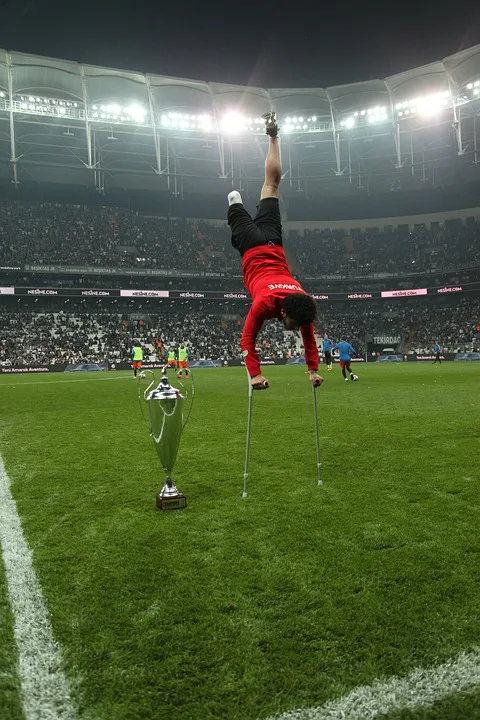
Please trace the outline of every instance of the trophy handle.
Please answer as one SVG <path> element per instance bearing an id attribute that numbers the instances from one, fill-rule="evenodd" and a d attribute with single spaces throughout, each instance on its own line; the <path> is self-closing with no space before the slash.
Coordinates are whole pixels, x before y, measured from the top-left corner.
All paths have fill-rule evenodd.
<path id="1" fill-rule="evenodd" d="M 194 376 L 192 370 L 190 369 L 191 384 L 190 403 L 188 413 L 186 418 L 183 422 L 183 431 L 190 417 L 195 397 L 195 385 Z M 186 391 L 186 396 L 188 396 L 188 391 Z M 182 383 L 182 386 L 186 389 Z"/>
<path id="2" fill-rule="evenodd" d="M 144 372 L 147 372 L 151 374 L 152 376 L 152 380 L 151 382 L 146 389 L 143 394 L 144 394 L 144 400 L 148 399 L 147 398 L 147 395 L 152 387 L 156 382 L 155 375 L 152 370 L 147 370 Z"/>
<path id="3" fill-rule="evenodd" d="M 140 394 L 140 380 L 138 380 L 138 399 L 143 420 L 145 424 L 149 430 L 151 435 L 151 420 L 150 422 L 146 419 Z M 147 394 L 152 386 L 155 385 L 155 377 L 154 373 L 150 370 L 145 370 L 152 375 L 152 381 L 144 392 L 144 400 L 146 400 Z"/>

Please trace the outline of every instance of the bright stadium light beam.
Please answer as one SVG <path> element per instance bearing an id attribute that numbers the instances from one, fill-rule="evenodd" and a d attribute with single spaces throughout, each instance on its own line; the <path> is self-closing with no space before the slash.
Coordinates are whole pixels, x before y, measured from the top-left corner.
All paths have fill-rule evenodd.
<path id="1" fill-rule="evenodd" d="M 107 113 L 111 114 L 116 115 L 120 114 L 121 110 L 120 106 L 115 103 L 111 103 L 113 104 L 103 105 L 101 106 L 101 110 Z"/>
<path id="2" fill-rule="evenodd" d="M 140 123 L 144 122 L 146 112 L 139 104 L 133 104 L 126 108 L 126 113 L 135 121 Z"/>
<path id="3" fill-rule="evenodd" d="M 201 115 L 197 118 L 198 122 L 199 128 L 206 132 L 211 131 L 212 127 L 212 118 L 206 114 L 202 115 Z"/>
<path id="4" fill-rule="evenodd" d="M 233 134 L 238 133 L 243 131 L 245 127 L 245 118 L 240 114 L 236 112 L 232 111 L 224 116 L 221 121 L 220 125 L 222 133 L 229 134 Z"/>
<path id="5" fill-rule="evenodd" d="M 417 101 L 416 106 L 419 113 L 424 116 L 432 116 L 442 111 L 448 103 L 448 90 L 447 94 L 444 92 L 434 94 L 420 98 Z"/>

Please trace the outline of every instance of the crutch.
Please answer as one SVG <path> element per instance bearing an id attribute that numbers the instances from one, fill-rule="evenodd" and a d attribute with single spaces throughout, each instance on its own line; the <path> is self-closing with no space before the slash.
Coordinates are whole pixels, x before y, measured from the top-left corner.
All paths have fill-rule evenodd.
<path id="1" fill-rule="evenodd" d="M 243 498 L 246 498 L 248 494 L 248 478 L 249 456 L 250 450 L 251 428 L 252 409 L 253 391 L 250 375 L 247 370 L 247 376 L 249 389 L 248 400 L 248 408 L 247 431 L 246 452 L 245 456 L 244 477 Z M 265 388 L 268 388 L 268 382 L 265 383 Z"/>
<path id="2" fill-rule="evenodd" d="M 253 389 L 250 381 L 250 377 L 248 373 L 247 374 L 249 386 L 248 405 L 247 435 L 246 448 L 245 460 L 244 473 L 244 477 L 243 498 L 247 498 L 248 478 L 249 452 L 250 450 L 251 427 L 252 407 L 253 393 Z"/>
<path id="3" fill-rule="evenodd" d="M 321 486 L 323 483 L 321 475 L 321 468 L 322 466 L 321 461 L 320 442 L 318 420 L 317 400 L 316 395 L 316 387 L 312 385 L 313 398 L 314 412 L 314 416 L 316 439 L 317 465 L 318 479 L 318 486 Z"/>

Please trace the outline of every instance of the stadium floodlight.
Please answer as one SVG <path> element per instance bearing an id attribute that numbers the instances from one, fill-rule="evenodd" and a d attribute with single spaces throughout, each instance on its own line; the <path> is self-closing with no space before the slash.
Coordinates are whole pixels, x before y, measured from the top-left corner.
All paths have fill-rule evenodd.
<path id="1" fill-rule="evenodd" d="M 368 111 L 368 122 L 371 123 L 384 122 L 388 120 L 387 110 L 385 106 L 377 106 Z"/>
<path id="2" fill-rule="evenodd" d="M 349 129 L 353 128 L 356 124 L 355 118 L 356 117 L 352 116 L 340 122 L 340 126 Z"/>
<path id="3" fill-rule="evenodd" d="M 212 117 L 206 114 L 203 114 L 197 117 L 198 128 L 207 132 L 211 131 L 213 122 Z"/>
<path id="4" fill-rule="evenodd" d="M 358 124 L 361 125 L 385 122 L 389 120 L 386 106 L 375 106 L 373 107 L 367 108 L 353 112 L 351 116 L 343 119 L 340 123 L 340 127 L 351 128 Z"/>
<path id="5" fill-rule="evenodd" d="M 438 93 L 421 98 L 418 99 L 416 105 L 417 110 L 421 115 L 428 116 L 435 115 L 444 109 L 449 104 L 449 94 L 447 90 L 446 92 Z"/>
<path id="6" fill-rule="evenodd" d="M 125 114 L 136 122 L 143 123 L 145 119 L 146 112 L 144 108 L 137 104 L 133 104 L 126 108 L 125 109 Z"/>
<path id="7" fill-rule="evenodd" d="M 417 113 L 424 116 L 432 116 L 437 114 L 449 106 L 453 100 L 449 90 L 445 90 L 423 96 L 421 96 L 397 103 L 395 107 L 398 117 L 403 117 Z"/>
<path id="8" fill-rule="evenodd" d="M 101 110 L 102 110 L 107 113 L 113 115 L 119 115 L 121 111 L 121 109 L 119 105 L 115 103 L 111 104 L 101 106 Z"/>
<path id="9" fill-rule="evenodd" d="M 220 127 L 222 132 L 228 134 L 234 134 L 238 133 L 242 131 L 244 126 L 244 119 L 239 113 L 231 111 L 225 115 L 222 119 L 220 123 Z"/>
<path id="10" fill-rule="evenodd" d="M 253 132 L 262 132 L 264 129 L 264 121 L 260 118 L 245 117 L 240 113 L 236 111 L 229 111 L 220 121 L 219 128 L 222 133 L 228 134 L 232 134 L 252 131 Z"/>

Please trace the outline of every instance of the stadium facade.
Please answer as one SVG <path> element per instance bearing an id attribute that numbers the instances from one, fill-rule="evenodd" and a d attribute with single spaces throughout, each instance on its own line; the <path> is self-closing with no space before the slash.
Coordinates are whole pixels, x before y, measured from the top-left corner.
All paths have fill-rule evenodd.
<path id="1" fill-rule="evenodd" d="M 480 134 L 480 44 L 442 60 L 383 79 L 327 88 L 256 88 L 149 75 L 0 50 L 0 182 L 5 188 L 20 190 L 41 183 L 43 189 L 61 186 L 107 197 L 116 195 L 141 196 L 144 204 L 153 199 L 163 213 L 220 217 L 223 210 L 220 200 L 233 187 L 256 199 L 262 179 L 266 142 L 259 118 L 270 106 L 276 109 L 282 127 L 284 176 L 282 187 L 285 214 L 291 219 L 334 219 L 393 216 L 477 206 L 479 184 Z"/>

